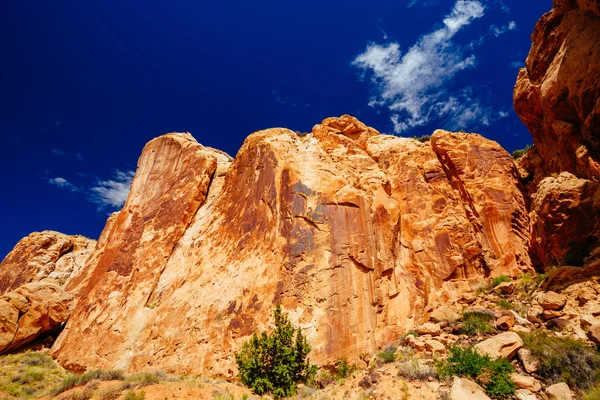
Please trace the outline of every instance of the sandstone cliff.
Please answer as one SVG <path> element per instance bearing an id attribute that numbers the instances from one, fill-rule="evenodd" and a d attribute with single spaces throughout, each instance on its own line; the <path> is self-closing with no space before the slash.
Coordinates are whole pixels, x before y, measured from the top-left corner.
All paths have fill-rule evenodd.
<path id="1" fill-rule="evenodd" d="M 149 142 L 142 154 L 129 196 L 123 210 L 111 217 L 85 269 L 68 283 L 67 289 L 78 299 L 74 313 L 52 350 L 60 362 L 72 369 L 101 368 L 145 369 L 155 368 L 182 373 L 205 373 L 232 376 L 235 370 L 233 353 L 254 330 L 266 327 L 274 304 L 280 301 L 294 322 L 302 327 L 313 348 L 312 359 L 323 365 L 343 356 L 356 359 L 361 353 L 372 352 L 420 322 L 424 312 L 439 301 L 460 296 L 460 290 L 480 284 L 482 277 L 531 271 L 527 250 L 529 218 L 513 160 L 499 145 L 480 136 L 437 131 L 429 143 L 383 135 L 350 116 L 326 119 L 305 137 L 280 127 L 250 134 L 234 160 L 223 153 L 200 145 L 188 134 L 168 134 Z"/>
<path id="2" fill-rule="evenodd" d="M 583 260 L 597 245 L 600 228 L 600 193 L 599 189 L 600 167 L 600 48 L 600 12 L 597 0 L 555 0 L 553 9 L 539 20 L 532 35 L 533 44 L 524 69 L 520 71 L 514 91 L 514 108 L 531 133 L 535 144 L 519 162 L 523 177 L 528 181 L 528 192 L 531 199 L 531 253 L 534 264 L 541 269 L 559 265 L 584 264 Z"/>

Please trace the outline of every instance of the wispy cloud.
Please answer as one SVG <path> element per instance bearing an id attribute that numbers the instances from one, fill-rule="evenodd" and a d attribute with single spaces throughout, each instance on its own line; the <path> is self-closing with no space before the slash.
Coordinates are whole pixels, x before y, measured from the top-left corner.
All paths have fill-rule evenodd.
<path id="1" fill-rule="evenodd" d="M 114 176 L 108 180 L 98 180 L 96 185 L 90 189 L 91 195 L 91 200 L 98 205 L 99 209 L 117 209 L 123 206 L 129 193 L 132 181 L 134 176 L 134 172 L 129 170 L 125 171 L 116 170 Z"/>
<path id="2" fill-rule="evenodd" d="M 508 67 L 512 69 L 516 69 L 521 68 L 525 66 L 525 63 L 521 61 L 513 61 L 508 64 Z"/>
<path id="3" fill-rule="evenodd" d="M 55 149 L 51 149 L 52 154 L 56 156 L 61 156 L 61 157 L 65 155 L 65 153 L 61 150 L 54 148 Z"/>
<path id="4" fill-rule="evenodd" d="M 57 177 L 53 178 L 48 178 L 48 183 L 73 192 L 78 191 L 79 191 L 79 188 L 65 179 L 61 177 Z"/>
<path id="5" fill-rule="evenodd" d="M 493 25 L 490 27 L 490 31 L 492 32 L 494 36 L 498 37 L 505 33 L 516 29 L 516 24 L 514 21 L 510 21 L 507 25 L 499 27 Z"/>
<path id="6" fill-rule="evenodd" d="M 483 17 L 486 9 L 482 2 L 475 0 L 457 0 L 450 13 L 445 16 L 441 27 L 423 35 L 405 52 L 401 53 L 399 43 L 395 42 L 384 44 L 369 44 L 364 52 L 358 55 L 352 64 L 370 76 L 375 93 L 368 104 L 373 107 L 380 106 L 388 108 L 395 133 L 402 133 L 436 120 L 444 120 L 447 128 L 452 129 L 466 128 L 475 125 L 487 125 L 504 116 L 483 103 L 476 96 L 481 90 L 472 86 L 453 89 L 453 81 L 460 72 L 477 67 L 477 60 L 472 51 L 479 45 L 480 38 L 464 45 L 455 44 L 454 36 L 474 21 Z M 507 26 L 496 29 L 514 29 L 517 25 L 509 22 Z"/>

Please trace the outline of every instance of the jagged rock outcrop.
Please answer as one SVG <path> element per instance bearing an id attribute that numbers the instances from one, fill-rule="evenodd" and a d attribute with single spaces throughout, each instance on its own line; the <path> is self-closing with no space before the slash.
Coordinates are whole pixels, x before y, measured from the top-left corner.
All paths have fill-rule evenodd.
<path id="1" fill-rule="evenodd" d="M 514 106 L 521 119 L 531 132 L 535 145 L 518 162 L 522 176 L 528 184 L 527 191 L 531 199 L 531 253 L 534 264 L 540 269 L 561 265 L 580 265 L 583 259 L 597 247 L 600 228 L 599 210 L 600 204 L 600 71 L 600 14 L 597 0 L 555 0 L 551 11 L 539 20 L 532 35 L 533 44 L 524 69 L 520 71 L 514 91 Z M 569 255 L 582 253 L 577 259 Z"/>
<path id="2" fill-rule="evenodd" d="M 69 282 L 67 289 L 77 297 L 76 310 L 52 350 L 62 364 L 74 370 L 117 367 L 132 370 L 155 368 L 182 373 L 207 373 L 231 376 L 236 368 L 233 353 L 251 333 L 268 325 L 273 306 L 279 301 L 295 323 L 302 327 L 313 348 L 312 359 L 323 365 L 343 356 L 353 358 L 376 349 L 419 323 L 425 309 L 438 300 L 454 297 L 486 276 L 520 273 L 531 269 L 526 250 L 517 243 L 527 241 L 528 216 L 517 183 L 515 166 L 507 153 L 497 144 L 478 136 L 436 131 L 430 144 L 383 135 L 350 116 L 326 119 L 303 137 L 280 127 L 250 134 L 234 160 L 223 153 L 201 146 L 188 134 L 168 134 L 151 141 L 142 153 L 131 190 L 123 210 L 111 217 L 86 268 Z"/>
<path id="3" fill-rule="evenodd" d="M 74 306 L 73 298 L 57 285 L 49 282 L 32 282 L 21 286 L 17 289 L 0 296 L 0 353 L 7 353 L 31 342 L 42 334 L 49 332 L 58 327 L 68 319 Z"/>
<path id="4" fill-rule="evenodd" d="M 14 290 L 27 283 L 42 281 L 53 282 L 60 286 L 66 285 L 71 277 L 80 270 L 95 247 L 97 241 L 78 235 L 71 236 L 52 231 L 45 231 L 41 232 L 35 232 L 20 240 L 15 247 L 4 259 L 0 265 L 0 294 Z"/>
<path id="5" fill-rule="evenodd" d="M 600 49 L 600 14 L 597 0 L 555 0 L 552 10 L 544 15 L 536 25 L 532 37 L 533 44 L 526 62 L 526 67 L 521 69 L 514 92 L 515 109 L 532 134 L 537 152 L 544 162 L 544 169 L 548 175 L 565 171 L 583 178 L 597 178 L 600 174 Z"/>

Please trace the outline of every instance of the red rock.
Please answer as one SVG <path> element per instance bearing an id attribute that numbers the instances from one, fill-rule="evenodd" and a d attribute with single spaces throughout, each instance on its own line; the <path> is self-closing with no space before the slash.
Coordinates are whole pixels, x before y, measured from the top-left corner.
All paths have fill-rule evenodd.
<path id="1" fill-rule="evenodd" d="M 42 334 L 55 328 L 67 320 L 73 309 L 73 299 L 58 286 L 47 282 L 32 282 L 21 286 L 15 290 L 0 297 L 0 352 L 6 353 L 14 350 L 27 343 L 32 341 Z"/>
<path id="2" fill-rule="evenodd" d="M 343 356 L 357 362 L 362 353 L 372 353 L 414 327 L 439 300 L 459 297 L 487 275 L 514 275 L 531 269 L 526 253 L 521 253 L 529 238 L 519 239 L 522 224 L 528 226 L 527 214 L 518 190 L 513 161 L 497 144 L 475 135 L 466 139 L 470 150 L 451 151 L 450 146 L 462 146 L 462 135 L 439 131 L 434 136 L 435 147 L 412 140 L 383 135 L 346 115 L 315 126 L 311 135 L 299 136 L 288 130 L 279 128 L 256 132 L 248 137 L 235 159 L 202 146 L 187 135 L 169 134 L 149 142 L 142 154 L 130 193 L 123 210 L 109 220 L 85 269 L 72 279 L 66 288 L 77 297 L 77 307 L 52 350 L 62 364 L 77 371 L 88 368 L 161 369 L 173 372 L 233 376 L 236 367 L 233 354 L 254 331 L 268 327 L 273 306 L 279 301 L 294 323 L 302 327 L 313 349 L 310 360 L 325 365 Z"/>
<path id="3" fill-rule="evenodd" d="M 76 274 L 83 265 L 96 245 L 96 241 L 82 236 L 71 236 L 51 231 L 35 232 L 20 240 L 15 247 L 4 259 L 0 265 L 0 294 L 14 290 L 24 284 L 43 280 L 61 285 L 65 285 L 72 275 Z"/>

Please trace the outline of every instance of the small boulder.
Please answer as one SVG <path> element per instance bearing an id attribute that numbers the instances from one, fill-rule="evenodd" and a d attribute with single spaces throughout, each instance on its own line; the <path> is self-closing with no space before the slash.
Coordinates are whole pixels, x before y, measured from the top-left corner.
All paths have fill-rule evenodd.
<path id="1" fill-rule="evenodd" d="M 522 347 L 518 352 L 518 356 L 522 363 L 525 370 L 529 373 L 535 373 L 539 369 L 540 365 L 540 360 L 533 356 L 530 351 Z"/>
<path id="2" fill-rule="evenodd" d="M 480 353 L 489 355 L 493 359 L 497 359 L 503 357 L 510 359 L 517 353 L 517 351 L 523 347 L 523 341 L 517 333 L 513 332 L 506 332 L 488 339 L 475 345 L 475 347 Z"/>
<path id="3" fill-rule="evenodd" d="M 546 321 L 552 319 L 561 317 L 564 315 L 563 312 L 554 310 L 544 310 L 542 314 L 544 320 Z"/>
<path id="4" fill-rule="evenodd" d="M 530 391 L 526 389 L 517 389 L 515 393 L 515 397 L 519 400 L 538 400 L 538 397 L 537 397 Z"/>
<path id="5" fill-rule="evenodd" d="M 538 305 L 534 306 L 532 306 L 527 312 L 527 313 L 526 317 L 529 322 L 534 323 L 542 323 L 542 319 L 541 321 L 540 316 L 543 312 L 543 309 Z"/>
<path id="6" fill-rule="evenodd" d="M 555 329 L 562 330 L 566 328 L 570 323 L 570 321 L 566 319 L 562 318 L 554 318 L 547 321 L 546 326 L 549 329 Z"/>
<path id="7" fill-rule="evenodd" d="M 494 287 L 493 290 L 494 292 L 497 291 L 501 292 L 503 294 L 511 294 L 513 293 L 516 286 L 516 282 L 503 282 Z"/>
<path id="8" fill-rule="evenodd" d="M 471 380 L 464 378 L 454 377 L 452 386 L 450 390 L 450 399 L 453 400 L 491 400 L 485 393 L 484 389 Z"/>
<path id="9" fill-rule="evenodd" d="M 563 294 L 559 294 L 552 291 L 547 291 L 549 292 L 543 293 L 539 296 L 537 300 L 539 305 L 545 310 L 557 310 L 562 308 L 566 303 L 567 297 Z"/>
<path id="10" fill-rule="evenodd" d="M 600 322 L 596 318 L 591 315 L 587 314 L 585 314 L 580 317 L 580 323 L 581 327 L 585 328 L 590 327 Z"/>
<path id="11" fill-rule="evenodd" d="M 534 378 L 530 376 L 523 375 L 515 373 L 511 373 L 511 378 L 515 385 L 516 389 L 527 389 L 532 392 L 538 392 L 542 389 L 540 382 Z"/>
<path id="12" fill-rule="evenodd" d="M 441 334 L 441 328 L 439 324 L 433 323 L 425 323 L 415 328 L 416 332 L 420 335 L 428 335 L 437 336 Z"/>
<path id="13" fill-rule="evenodd" d="M 433 340 L 429 340 L 425 341 L 425 345 L 427 350 L 431 351 L 433 353 L 437 353 L 444 354 L 446 353 L 446 349 L 444 345 L 438 341 L 431 339 Z"/>
<path id="14" fill-rule="evenodd" d="M 495 324 L 497 329 L 504 331 L 508 331 L 513 327 L 515 326 L 516 322 L 515 318 L 512 316 L 501 316 L 501 317 L 497 319 Z"/>
<path id="15" fill-rule="evenodd" d="M 452 309 L 446 306 L 442 306 L 437 308 L 430 314 L 430 318 L 432 322 L 436 322 L 441 323 L 442 321 L 446 321 L 452 323 L 461 319 L 461 315 Z"/>
<path id="16" fill-rule="evenodd" d="M 550 386 L 546 388 L 546 393 L 548 396 L 549 400 L 572 400 L 573 398 L 572 394 L 567 384 L 562 382 Z"/>
<path id="17" fill-rule="evenodd" d="M 600 345 L 600 323 L 598 323 L 591 326 L 590 327 L 587 333 L 587 335 L 590 340 L 597 345 Z"/>

